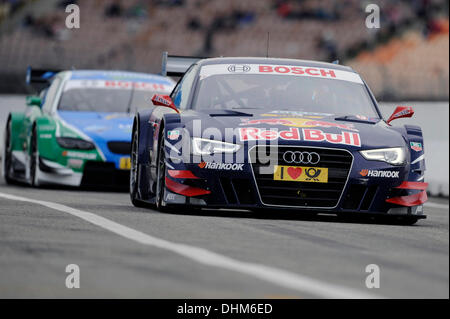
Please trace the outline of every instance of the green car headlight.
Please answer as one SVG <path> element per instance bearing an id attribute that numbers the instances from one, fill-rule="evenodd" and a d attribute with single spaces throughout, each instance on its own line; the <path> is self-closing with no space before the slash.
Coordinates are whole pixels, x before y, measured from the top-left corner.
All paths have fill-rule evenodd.
<path id="1" fill-rule="evenodd" d="M 58 137 L 57 140 L 58 144 L 63 148 L 69 149 L 90 150 L 94 149 L 95 145 L 91 142 L 76 138 L 62 137 Z"/>

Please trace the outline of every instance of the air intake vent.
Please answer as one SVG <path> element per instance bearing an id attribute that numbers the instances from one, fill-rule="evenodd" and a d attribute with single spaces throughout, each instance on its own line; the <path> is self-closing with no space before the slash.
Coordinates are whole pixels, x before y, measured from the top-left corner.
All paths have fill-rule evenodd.
<path id="1" fill-rule="evenodd" d="M 107 143 L 108 149 L 113 153 L 119 154 L 128 155 L 131 153 L 131 144 L 130 142 L 112 141 Z"/>

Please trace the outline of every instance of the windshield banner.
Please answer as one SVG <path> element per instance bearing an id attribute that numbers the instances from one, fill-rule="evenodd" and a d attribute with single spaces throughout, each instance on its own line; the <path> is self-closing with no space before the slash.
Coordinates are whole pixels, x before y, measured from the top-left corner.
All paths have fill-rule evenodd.
<path id="1" fill-rule="evenodd" d="M 155 91 L 168 92 L 171 90 L 172 86 L 160 83 L 139 82 L 118 80 L 71 80 L 66 83 L 64 88 L 64 92 L 72 89 L 93 89 L 97 88 L 102 89 L 121 89 L 126 90 L 134 88 L 135 90 L 150 91 Z"/>
<path id="2" fill-rule="evenodd" d="M 200 79 L 203 79 L 213 75 L 236 74 L 255 74 L 278 75 L 284 75 L 310 77 L 331 79 L 342 80 L 356 83 L 363 84 L 361 77 L 357 73 L 334 69 L 311 67 L 287 65 L 263 64 L 215 64 L 213 65 L 206 65 L 201 68 Z"/>

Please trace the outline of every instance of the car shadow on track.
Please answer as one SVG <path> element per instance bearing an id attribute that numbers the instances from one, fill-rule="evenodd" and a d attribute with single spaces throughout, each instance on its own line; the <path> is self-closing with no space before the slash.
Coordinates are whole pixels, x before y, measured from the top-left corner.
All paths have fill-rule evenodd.
<path id="1" fill-rule="evenodd" d="M 232 209 L 199 209 L 181 210 L 179 209 L 175 212 L 157 212 L 153 206 L 149 205 L 145 208 L 139 208 L 133 207 L 129 201 L 130 210 L 139 213 L 159 213 L 171 215 L 178 215 L 212 217 L 232 218 L 253 219 L 280 220 L 284 220 L 303 221 L 337 223 L 387 225 L 404 225 L 401 220 L 372 215 L 366 213 L 354 214 L 348 213 L 337 215 L 319 213 L 312 211 L 270 210 L 266 210 L 262 209 L 255 211 Z M 54 190 L 99 192 L 118 193 L 128 193 L 128 187 L 121 187 L 104 185 L 75 187 L 55 185 L 42 185 L 37 189 Z M 32 188 L 30 185 L 18 182 L 14 182 L 11 186 Z M 118 206 L 110 207 L 106 205 L 102 208 L 115 210 L 125 208 L 122 205 Z M 419 223 L 417 226 L 425 227 Z"/>
<path id="2" fill-rule="evenodd" d="M 393 218 L 390 216 L 376 216 L 372 214 L 355 214 L 349 213 L 337 215 L 319 213 L 312 211 L 302 211 L 302 212 L 286 210 L 279 211 L 275 210 L 266 210 L 250 211 L 226 209 L 227 210 L 205 209 L 194 209 L 189 211 L 185 210 L 174 212 L 164 212 L 165 214 L 176 215 L 202 216 L 228 218 L 256 219 L 275 220 L 283 220 L 304 221 L 317 222 L 363 224 L 386 225 L 398 226 L 399 225 L 404 225 L 402 220 Z"/>
<path id="3" fill-rule="evenodd" d="M 95 185 L 78 187 L 62 185 L 41 185 L 38 187 L 33 187 L 28 184 L 22 182 L 16 181 L 12 181 L 8 186 L 33 189 L 38 190 L 40 189 L 45 190 L 71 191 L 76 191 L 99 192 L 123 193 L 129 193 L 129 186 L 124 187 L 124 186 L 97 185 Z M 3 185 L 7 185 L 9 184 L 4 183 Z"/>

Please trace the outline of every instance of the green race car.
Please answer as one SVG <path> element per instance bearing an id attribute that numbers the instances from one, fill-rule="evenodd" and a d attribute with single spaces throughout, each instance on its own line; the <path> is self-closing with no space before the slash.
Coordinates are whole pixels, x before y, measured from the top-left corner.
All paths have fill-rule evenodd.
<path id="1" fill-rule="evenodd" d="M 24 182 L 34 186 L 46 184 L 54 184 L 72 186 L 96 185 L 121 186 L 127 187 L 129 182 L 131 131 L 134 111 L 138 107 L 151 106 L 150 98 L 156 93 L 169 94 L 175 84 L 171 79 L 163 76 L 140 73 L 115 71 L 64 71 L 60 72 L 35 70 L 28 69 L 27 83 L 43 83 L 45 87 L 38 96 L 28 96 L 25 112 L 11 112 L 7 119 L 3 152 L 2 173 L 7 183 L 15 181 Z"/>

